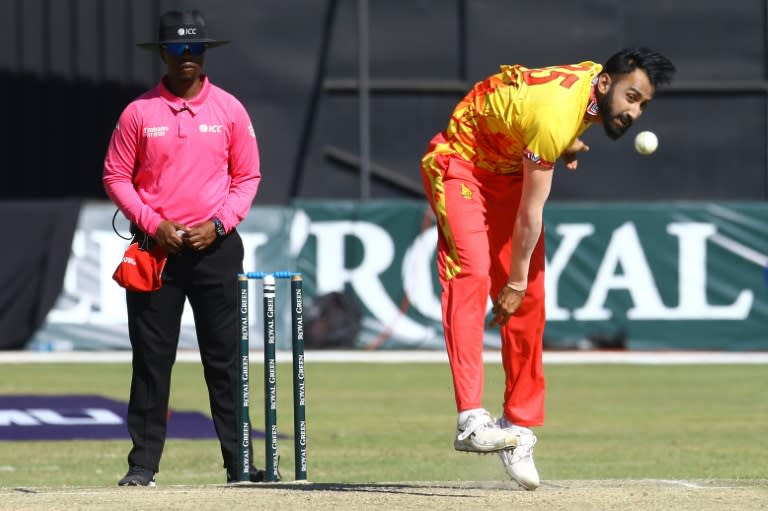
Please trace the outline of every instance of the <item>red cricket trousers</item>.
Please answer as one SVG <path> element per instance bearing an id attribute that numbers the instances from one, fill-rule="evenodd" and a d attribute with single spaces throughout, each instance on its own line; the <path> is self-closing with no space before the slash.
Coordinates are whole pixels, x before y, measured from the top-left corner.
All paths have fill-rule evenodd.
<path id="1" fill-rule="evenodd" d="M 497 174 L 474 167 L 471 163 L 442 151 L 445 147 L 443 138 L 439 135 L 432 141 L 429 151 L 422 161 L 422 174 L 425 190 L 438 222 L 437 263 L 442 292 L 441 297 L 444 334 L 454 385 L 455 398 L 458 411 L 482 407 L 484 378 L 483 345 L 490 296 L 494 299 L 508 280 L 511 251 L 511 240 L 524 179 L 521 174 Z M 542 342 L 545 323 L 544 280 L 545 255 L 543 232 L 531 258 L 527 291 L 520 308 L 500 330 L 505 384 L 503 410 L 507 419 L 515 424 L 529 427 L 542 425 L 544 420 L 545 383 L 542 364 Z"/>

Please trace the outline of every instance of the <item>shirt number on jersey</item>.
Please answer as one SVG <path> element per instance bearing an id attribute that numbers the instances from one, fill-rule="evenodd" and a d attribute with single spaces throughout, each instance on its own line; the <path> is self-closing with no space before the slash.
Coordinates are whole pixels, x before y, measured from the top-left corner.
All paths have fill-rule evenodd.
<path id="1" fill-rule="evenodd" d="M 590 69 L 590 66 L 584 65 L 567 65 L 563 66 L 557 66 L 538 69 L 530 69 L 523 73 L 523 78 L 526 84 L 531 85 L 538 85 L 545 84 L 558 79 L 562 79 L 559 85 L 565 88 L 569 88 L 580 79 L 578 75 L 567 71 L 586 71 Z"/>

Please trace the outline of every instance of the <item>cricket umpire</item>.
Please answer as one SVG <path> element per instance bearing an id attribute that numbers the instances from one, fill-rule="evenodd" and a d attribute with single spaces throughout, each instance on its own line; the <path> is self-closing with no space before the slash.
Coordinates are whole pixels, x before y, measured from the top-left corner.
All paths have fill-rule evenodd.
<path id="1" fill-rule="evenodd" d="M 103 183 L 108 196 L 131 222 L 134 235 L 159 245 L 169 253 L 159 290 L 151 292 L 126 291 L 129 334 L 132 351 L 132 376 L 128 414 L 128 427 L 133 445 L 128 456 L 128 473 L 117 483 L 121 486 L 154 486 L 166 437 L 171 374 L 176 355 L 185 299 L 191 304 L 213 421 L 220 443 L 228 483 L 237 480 L 237 403 L 238 389 L 236 291 L 237 274 L 243 272 L 243 243 L 235 228 L 249 212 L 261 178 L 257 142 L 248 113 L 237 98 L 213 84 L 202 71 L 207 51 L 228 42 L 209 37 L 203 16 L 197 11 L 170 11 L 160 16 L 157 40 L 137 45 L 157 53 L 168 70 L 157 85 L 124 108 L 111 137 L 104 164 Z M 251 468 L 251 480 L 261 480 L 264 472 Z"/>

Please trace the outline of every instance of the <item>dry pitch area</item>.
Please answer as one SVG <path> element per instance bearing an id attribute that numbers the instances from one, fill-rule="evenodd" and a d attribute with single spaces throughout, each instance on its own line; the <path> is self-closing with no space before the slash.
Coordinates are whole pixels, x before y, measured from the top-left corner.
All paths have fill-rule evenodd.
<path id="1" fill-rule="evenodd" d="M 20 511 L 43 510 L 131 510 L 154 509 L 190 510 L 251 510 L 255 509 L 282 510 L 355 510 L 382 509 L 413 510 L 523 509 L 577 511 L 588 510 L 607 510 L 640 511 L 663 510 L 690 511 L 735 510 L 739 511 L 768 510 L 768 480 L 611 480 L 601 481 L 566 480 L 544 482 L 536 492 L 520 491 L 507 482 L 443 482 L 323 484 L 312 483 L 300 484 L 291 483 L 206 486 L 177 486 L 150 488 L 0 488 L 0 509 Z"/>

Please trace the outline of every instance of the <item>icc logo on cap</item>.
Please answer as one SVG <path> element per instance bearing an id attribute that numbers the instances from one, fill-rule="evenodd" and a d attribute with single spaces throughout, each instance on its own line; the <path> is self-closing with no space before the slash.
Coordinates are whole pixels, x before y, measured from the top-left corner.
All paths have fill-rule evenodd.
<path id="1" fill-rule="evenodd" d="M 196 29 L 195 27 L 187 28 L 182 28 L 184 27 L 177 29 L 177 32 L 179 36 L 190 35 L 196 35 Z"/>

